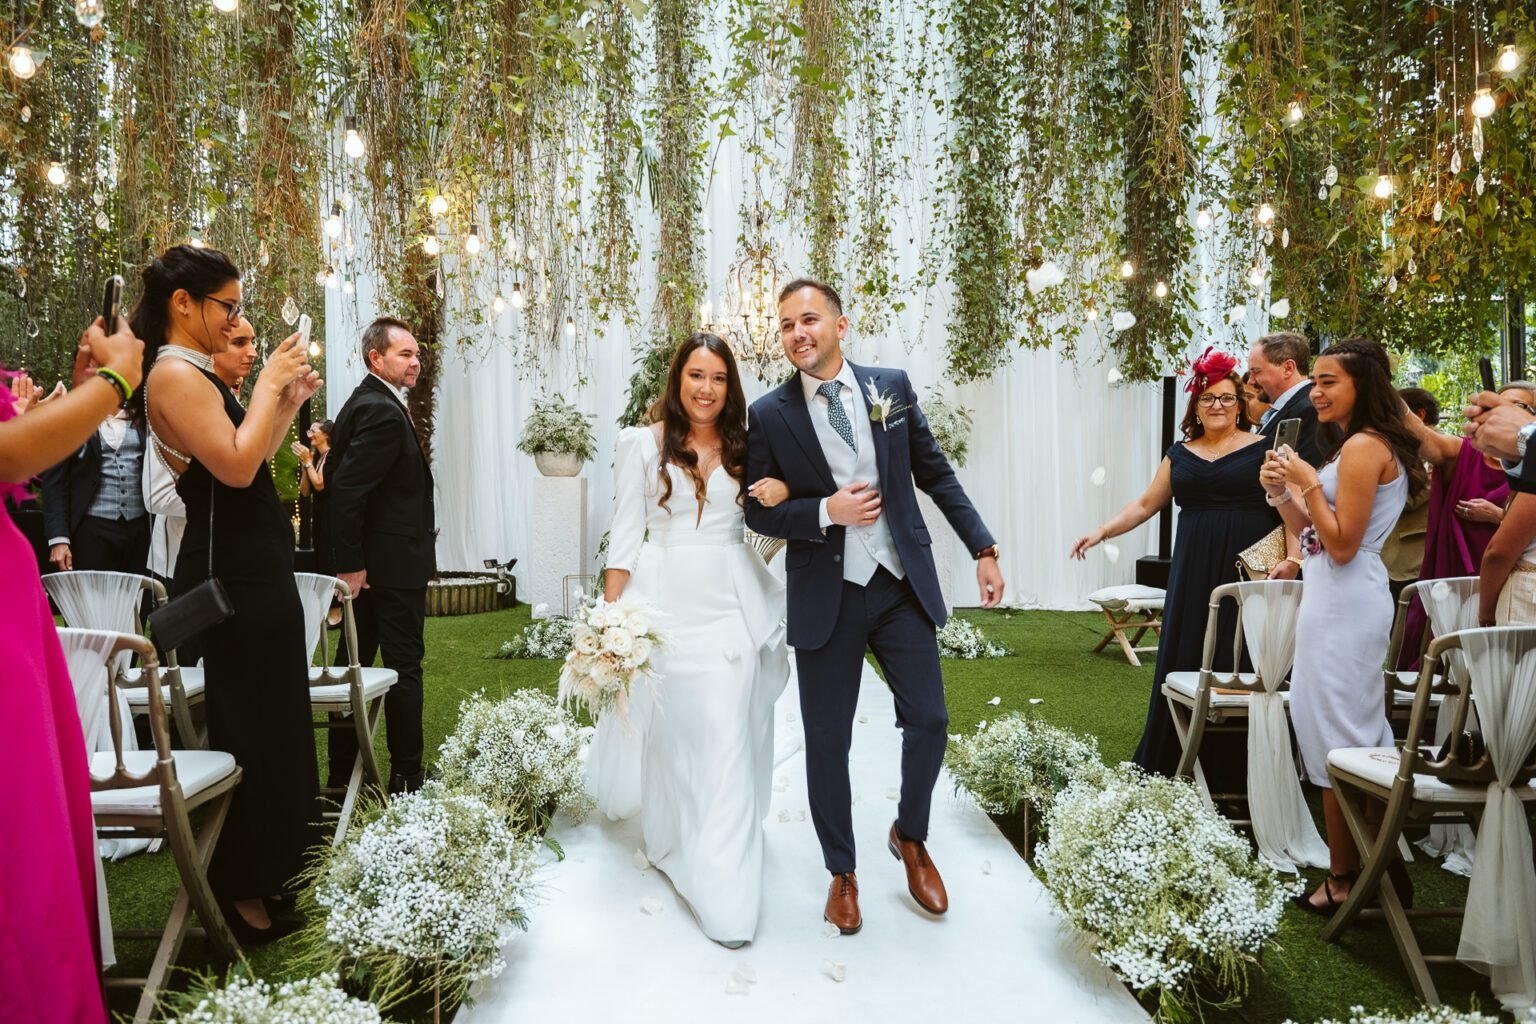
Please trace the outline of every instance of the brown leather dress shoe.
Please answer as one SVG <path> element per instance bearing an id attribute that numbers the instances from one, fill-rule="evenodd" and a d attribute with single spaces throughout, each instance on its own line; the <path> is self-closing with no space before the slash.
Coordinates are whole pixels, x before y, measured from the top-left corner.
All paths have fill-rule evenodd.
<path id="1" fill-rule="evenodd" d="M 830 886 L 824 914 L 824 919 L 838 928 L 842 935 L 856 934 L 862 928 L 862 919 L 858 904 L 858 887 L 856 877 L 852 871 L 833 875 Z"/>
<path id="2" fill-rule="evenodd" d="M 893 856 L 902 861 L 906 872 L 909 892 L 917 903 L 925 910 L 936 915 L 945 913 L 948 908 L 947 894 L 941 878 L 936 868 L 928 857 L 924 843 L 905 838 L 893 823 L 889 836 L 888 847 Z"/>

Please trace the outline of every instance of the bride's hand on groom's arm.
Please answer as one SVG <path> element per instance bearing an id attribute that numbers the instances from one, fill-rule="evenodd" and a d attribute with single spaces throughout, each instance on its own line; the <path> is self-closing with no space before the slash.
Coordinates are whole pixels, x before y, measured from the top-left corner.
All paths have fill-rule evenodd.
<path id="1" fill-rule="evenodd" d="M 783 481 L 770 477 L 765 477 L 750 485 L 747 492 L 749 496 L 764 508 L 772 508 L 788 499 L 790 495 L 789 489 Z"/>

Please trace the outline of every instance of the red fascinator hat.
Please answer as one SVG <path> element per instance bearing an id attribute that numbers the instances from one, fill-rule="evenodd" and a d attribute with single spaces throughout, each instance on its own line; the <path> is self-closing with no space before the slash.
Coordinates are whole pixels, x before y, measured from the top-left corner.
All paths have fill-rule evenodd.
<path id="1" fill-rule="evenodd" d="M 1190 393 L 1199 394 L 1205 391 L 1214 383 L 1222 380 L 1232 373 L 1236 365 L 1235 358 L 1224 352 L 1215 351 L 1212 347 L 1208 347 L 1203 354 L 1192 362 L 1190 369 L 1192 376 L 1185 390 Z"/>

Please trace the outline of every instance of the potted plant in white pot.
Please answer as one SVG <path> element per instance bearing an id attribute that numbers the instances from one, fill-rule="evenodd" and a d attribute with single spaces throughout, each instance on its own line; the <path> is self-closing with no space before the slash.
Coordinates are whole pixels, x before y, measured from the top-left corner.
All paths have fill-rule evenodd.
<path id="1" fill-rule="evenodd" d="M 533 411 L 525 422 L 518 449 L 534 456 L 538 470 L 545 476 L 576 476 L 583 464 L 595 455 L 596 446 L 591 424 L 588 418 L 559 394 L 535 400 Z"/>

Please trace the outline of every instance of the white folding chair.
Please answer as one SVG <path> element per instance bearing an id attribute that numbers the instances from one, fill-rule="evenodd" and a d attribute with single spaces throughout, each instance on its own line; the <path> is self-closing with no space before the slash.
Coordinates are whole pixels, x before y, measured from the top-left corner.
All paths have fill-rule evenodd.
<path id="1" fill-rule="evenodd" d="M 1363 857 L 1362 870 L 1348 897 L 1320 933 L 1330 942 L 1359 918 L 1384 918 L 1417 995 L 1429 1004 L 1439 1003 L 1429 965 L 1460 961 L 1490 974 L 1494 993 L 1510 1009 L 1536 996 L 1536 878 L 1528 813 L 1536 796 L 1536 628 L 1492 626 L 1442 634 L 1433 641 L 1422 666 L 1408 734 L 1403 748 L 1340 748 L 1329 753 L 1328 770 L 1341 809 Z M 1409 824 L 1442 817 L 1452 811 L 1478 823 L 1477 852 L 1465 908 L 1406 908 L 1387 870 L 1398 855 L 1398 839 Z M 1450 726 L 1451 735 L 1465 737 L 1473 699 L 1482 710 L 1484 751 L 1469 740 L 1451 744 L 1444 759 L 1421 743 L 1430 713 L 1434 673 L 1453 653 L 1465 669 L 1454 673 L 1460 687 Z M 1416 918 L 1463 916 L 1457 954 L 1425 955 L 1411 924 Z M 1387 803 L 1380 822 L 1373 822 L 1367 812 L 1368 797 Z"/>
<path id="2" fill-rule="evenodd" d="M 69 667 L 83 727 L 93 732 L 104 725 L 111 737 L 111 748 L 91 754 L 90 771 L 92 807 L 97 828 L 147 838 L 164 838 L 169 845 L 182 882 L 163 930 L 118 930 L 116 937 L 160 939 L 146 978 L 105 978 L 108 987 L 143 987 L 134 1020 L 147 1023 L 156 1012 L 157 997 L 187 935 L 203 935 L 218 954 L 231 960 L 240 959 L 241 950 L 217 906 L 206 873 L 241 772 L 231 754 L 204 750 L 173 750 L 154 648 L 145 638 L 131 634 L 61 628 L 58 633 Z M 115 693 L 120 680 L 108 667 L 124 651 L 138 656 L 149 700 L 147 714 L 156 749 L 138 752 L 125 747 L 124 717 Z M 200 810 L 201 826 L 193 828 L 191 814 Z M 194 910 L 203 927 L 193 927 L 190 916 Z"/>
<path id="3" fill-rule="evenodd" d="M 156 608 L 168 602 L 164 585 L 150 576 L 91 570 L 80 570 L 43 575 L 43 585 L 71 628 L 144 635 L 141 613 L 143 597 L 147 593 Z M 198 726 L 192 709 L 204 700 L 204 679 L 201 667 L 181 667 L 175 650 L 166 650 L 166 663 L 161 669 L 162 683 L 170 689 L 170 710 L 183 746 L 206 748 L 206 729 Z M 132 667 L 132 651 L 123 651 L 114 661 L 113 668 L 121 685 L 118 691 L 132 715 L 147 715 L 149 698 L 138 668 Z M 137 744 L 130 738 L 130 749 Z"/>
<path id="4" fill-rule="evenodd" d="M 352 729 L 357 737 L 357 752 L 347 785 L 342 789 L 325 788 L 325 796 L 341 799 L 339 811 L 326 813 L 338 822 L 332 845 L 339 845 L 344 838 L 363 782 L 384 789 L 374 749 L 374 735 L 383 712 L 385 695 L 399 677 L 393 669 L 361 666 L 358 661 L 355 617 L 350 589 L 336 577 L 305 573 L 294 574 L 304 612 L 306 647 L 310 660 L 310 696 L 313 713 L 322 716 L 313 723 L 317 730 Z M 338 667 L 330 666 L 325 636 L 328 613 L 333 595 L 340 597 L 343 628 L 351 663 Z"/>
<path id="5" fill-rule="evenodd" d="M 1213 589 L 1210 599 L 1201 670 L 1168 672 L 1163 687 L 1183 750 L 1176 774 L 1192 779 L 1209 800 L 1245 798 L 1260 853 L 1279 868 L 1293 871 L 1298 864 L 1326 863 L 1326 850 L 1303 800 L 1290 739 L 1287 710 L 1289 698 L 1288 675 L 1294 658 L 1296 621 L 1303 585 L 1300 581 L 1263 581 L 1228 583 Z M 1211 793 L 1198 757 L 1207 731 L 1236 732 L 1247 730 L 1249 788 L 1243 793 Z M 1236 602 L 1238 613 L 1232 641 L 1232 672 L 1214 670 L 1221 608 L 1227 600 Z M 1238 672 L 1244 651 L 1248 649 L 1255 672 Z"/>

